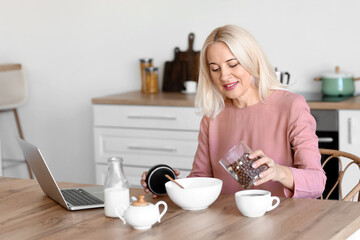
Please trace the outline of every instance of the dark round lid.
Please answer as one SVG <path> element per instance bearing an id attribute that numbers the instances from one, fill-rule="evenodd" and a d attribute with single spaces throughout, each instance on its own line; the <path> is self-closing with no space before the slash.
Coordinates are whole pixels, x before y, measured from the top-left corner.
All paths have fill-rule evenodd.
<path id="1" fill-rule="evenodd" d="M 165 194 L 166 192 L 165 183 L 169 181 L 165 176 L 167 174 L 173 178 L 174 180 L 176 177 L 175 173 L 173 169 L 167 165 L 163 164 L 158 164 L 160 165 L 156 165 L 149 169 L 146 178 L 146 182 L 149 189 L 152 193 L 159 195 Z"/>

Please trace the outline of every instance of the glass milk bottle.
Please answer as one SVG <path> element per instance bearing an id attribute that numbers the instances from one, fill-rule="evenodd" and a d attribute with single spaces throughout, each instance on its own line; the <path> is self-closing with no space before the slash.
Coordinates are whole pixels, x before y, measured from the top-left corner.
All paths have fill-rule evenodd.
<path id="1" fill-rule="evenodd" d="M 124 173 L 123 168 L 123 158 L 113 157 L 108 160 L 108 173 L 105 181 L 104 188 L 104 203 L 105 215 L 108 217 L 117 217 L 115 212 L 115 208 L 121 204 L 124 205 L 129 205 L 129 185 Z"/>

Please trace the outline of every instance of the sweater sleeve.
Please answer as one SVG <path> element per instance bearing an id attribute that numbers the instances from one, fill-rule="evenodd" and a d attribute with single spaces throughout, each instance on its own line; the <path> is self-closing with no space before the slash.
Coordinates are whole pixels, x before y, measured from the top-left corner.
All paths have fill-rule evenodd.
<path id="1" fill-rule="evenodd" d="M 318 138 L 315 133 L 316 129 L 316 124 L 315 120 L 310 113 L 309 107 L 303 97 L 297 97 L 295 100 L 291 109 L 291 113 L 289 125 L 289 132 L 290 142 L 294 155 L 294 165 L 290 168 L 292 172 L 294 180 L 294 193 L 287 189 L 284 189 L 284 193 L 286 197 L 301 198 L 316 198 L 321 196 L 325 188 L 326 176 L 321 166 L 321 156 L 318 147 Z"/>
<path id="2" fill-rule="evenodd" d="M 209 146 L 209 123 L 210 119 L 204 116 L 200 124 L 200 131 L 198 137 L 198 147 L 195 156 L 193 164 L 192 170 L 188 177 L 213 177 L 213 175 L 212 166 L 210 161 Z"/>

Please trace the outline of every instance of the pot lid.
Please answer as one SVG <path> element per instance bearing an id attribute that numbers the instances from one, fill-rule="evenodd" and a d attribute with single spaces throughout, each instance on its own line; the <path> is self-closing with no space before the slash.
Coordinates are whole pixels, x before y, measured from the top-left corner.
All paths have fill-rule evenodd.
<path id="1" fill-rule="evenodd" d="M 353 75 L 348 73 L 340 73 L 340 67 L 338 66 L 335 67 L 335 72 L 326 73 L 322 74 L 322 78 L 337 78 L 335 79 L 340 78 L 353 78 Z"/>

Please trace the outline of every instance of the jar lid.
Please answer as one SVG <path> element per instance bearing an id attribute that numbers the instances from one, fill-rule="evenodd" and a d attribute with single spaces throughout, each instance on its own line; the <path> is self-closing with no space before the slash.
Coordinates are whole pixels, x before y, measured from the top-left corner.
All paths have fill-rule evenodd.
<path id="1" fill-rule="evenodd" d="M 158 164 L 160 165 L 156 165 L 149 169 L 148 174 L 147 172 L 146 180 L 147 186 L 151 192 L 157 195 L 161 195 L 166 193 L 165 183 L 169 181 L 169 179 L 165 177 L 166 173 L 174 179 L 176 178 L 175 172 L 174 171 L 170 166 L 163 164 Z"/>
<path id="2" fill-rule="evenodd" d="M 143 69 L 147 72 L 154 72 L 158 70 L 158 67 L 147 67 Z"/>
<path id="3" fill-rule="evenodd" d="M 151 58 L 143 58 L 145 59 L 140 59 L 140 62 L 143 63 L 152 63 L 153 59 Z"/>

